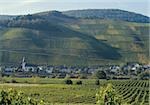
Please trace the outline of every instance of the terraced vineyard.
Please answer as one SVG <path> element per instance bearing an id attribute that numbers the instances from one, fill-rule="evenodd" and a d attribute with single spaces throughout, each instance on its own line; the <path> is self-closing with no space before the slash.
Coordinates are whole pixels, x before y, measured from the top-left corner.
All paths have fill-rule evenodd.
<path id="1" fill-rule="evenodd" d="M 123 81 L 119 82 L 117 81 L 113 81 L 112 84 L 116 86 L 115 87 L 118 93 L 119 94 L 123 97 L 123 101 L 131 105 L 149 105 L 149 81 Z"/>

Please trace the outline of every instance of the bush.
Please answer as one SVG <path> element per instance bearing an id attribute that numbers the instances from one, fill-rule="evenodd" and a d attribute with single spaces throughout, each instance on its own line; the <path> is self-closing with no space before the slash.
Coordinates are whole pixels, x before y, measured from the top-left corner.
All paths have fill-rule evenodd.
<path id="1" fill-rule="evenodd" d="M 100 85 L 100 82 L 98 78 L 95 82 L 95 85 Z"/>
<path id="2" fill-rule="evenodd" d="M 149 80 L 150 78 L 150 72 L 148 71 L 144 71 L 146 72 L 142 72 L 139 76 L 141 80 Z"/>
<path id="3" fill-rule="evenodd" d="M 28 81 L 24 81 L 24 83 L 30 83 Z"/>
<path id="4" fill-rule="evenodd" d="M 87 79 L 87 75 L 85 74 L 81 74 L 80 77 L 80 79 Z"/>
<path id="5" fill-rule="evenodd" d="M 65 84 L 72 85 L 73 84 L 72 80 L 68 79 L 66 81 L 65 79 Z"/>
<path id="6" fill-rule="evenodd" d="M 122 100 L 121 96 L 118 95 L 116 91 L 113 87 L 112 84 L 108 84 L 107 86 L 101 87 L 98 93 L 96 94 L 97 102 L 98 105 L 122 105 Z"/>
<path id="7" fill-rule="evenodd" d="M 23 93 L 20 91 L 19 92 L 15 90 L 11 89 L 7 90 L 2 90 L 0 93 L 0 105 L 44 105 L 44 103 L 41 99 L 41 101 L 38 101 L 32 98 L 27 96 Z"/>
<path id="8" fill-rule="evenodd" d="M 14 83 L 19 83 L 15 80 L 13 79 L 9 82 Z"/>
<path id="9" fill-rule="evenodd" d="M 77 81 L 76 84 L 78 85 L 82 85 L 82 81 Z"/>
<path id="10" fill-rule="evenodd" d="M 111 76 L 107 76 L 106 80 L 111 80 L 113 78 Z"/>
<path id="11" fill-rule="evenodd" d="M 96 71 L 95 75 L 97 79 L 106 79 L 107 77 L 105 72 L 100 70 Z"/>

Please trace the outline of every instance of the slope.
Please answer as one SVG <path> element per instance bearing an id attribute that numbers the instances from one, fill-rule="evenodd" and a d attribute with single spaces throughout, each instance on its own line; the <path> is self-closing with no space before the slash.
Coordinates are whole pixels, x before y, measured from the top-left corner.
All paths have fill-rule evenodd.
<path id="1" fill-rule="evenodd" d="M 62 64 L 71 65 L 81 65 L 96 64 L 98 59 L 104 59 L 115 60 L 120 58 L 121 57 L 119 53 L 118 53 L 116 49 L 98 40 L 91 36 L 74 31 L 62 26 L 58 25 L 54 25 L 49 23 L 49 24 L 44 27 L 40 28 L 39 28 L 37 23 L 34 28 L 34 24 L 32 24 L 32 27 L 28 26 L 29 25 L 19 26 L 17 25 L 12 28 L 7 28 L 1 29 L 0 33 L 0 62 L 5 64 L 8 63 L 17 63 L 21 60 L 23 56 L 27 58 L 28 63 L 39 64 L 51 64 L 58 65 Z"/>
<path id="2" fill-rule="evenodd" d="M 75 24 L 68 24 L 68 27 L 70 27 L 75 30 L 80 32 L 85 33 L 92 36 L 101 41 L 110 45 L 115 48 L 119 49 L 121 56 L 122 54 L 122 60 L 119 62 L 133 62 L 148 63 L 149 57 L 149 50 L 148 52 L 149 46 L 149 24 L 141 23 L 137 23 L 113 20 L 93 19 L 81 19 L 80 22 L 79 22 Z"/>

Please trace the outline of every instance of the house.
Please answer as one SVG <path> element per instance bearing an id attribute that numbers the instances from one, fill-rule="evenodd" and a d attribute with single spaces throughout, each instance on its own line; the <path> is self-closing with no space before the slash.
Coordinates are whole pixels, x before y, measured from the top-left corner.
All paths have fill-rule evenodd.
<path id="1" fill-rule="evenodd" d="M 110 72 L 114 74 L 120 74 L 120 67 L 115 65 L 114 65 L 110 67 Z"/>
<path id="2" fill-rule="evenodd" d="M 27 72 L 36 72 L 37 70 L 37 66 L 32 64 L 26 64 L 25 69 L 24 71 Z"/>
<path id="3" fill-rule="evenodd" d="M 147 70 L 150 70 L 150 65 L 143 65 L 143 67 L 141 67 L 145 70 L 143 71 Z"/>
<path id="4" fill-rule="evenodd" d="M 11 67 L 7 68 L 6 69 L 5 67 L 4 72 L 14 72 L 14 69 Z"/>
<path id="5" fill-rule="evenodd" d="M 47 67 L 46 69 L 46 73 L 51 74 L 52 74 L 52 73 L 54 69 L 53 67 Z"/>
<path id="6" fill-rule="evenodd" d="M 16 70 L 12 67 L 6 67 L 2 72 L 3 75 L 8 75 L 6 76 L 12 75 L 15 71 Z"/>

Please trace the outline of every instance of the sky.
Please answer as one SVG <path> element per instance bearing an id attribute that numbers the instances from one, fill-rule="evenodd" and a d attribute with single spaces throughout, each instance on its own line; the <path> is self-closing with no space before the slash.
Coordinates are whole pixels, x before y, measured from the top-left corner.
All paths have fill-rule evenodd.
<path id="1" fill-rule="evenodd" d="M 57 10 L 60 11 L 72 10 L 83 9 L 120 9 L 125 10 L 142 14 L 148 16 L 150 16 L 150 4 L 149 0 L 0 0 L 0 15 L 19 15 L 30 14 L 45 11 Z"/>

